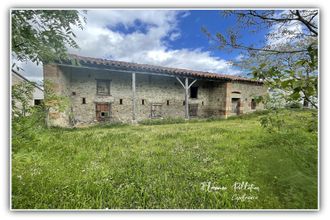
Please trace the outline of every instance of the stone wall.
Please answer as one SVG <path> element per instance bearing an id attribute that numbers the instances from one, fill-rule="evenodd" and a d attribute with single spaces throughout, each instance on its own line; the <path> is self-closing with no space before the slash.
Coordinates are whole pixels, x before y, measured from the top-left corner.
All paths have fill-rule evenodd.
<path id="1" fill-rule="evenodd" d="M 252 109 L 251 106 L 252 99 L 254 99 L 258 96 L 261 96 L 266 95 L 267 91 L 267 87 L 261 84 L 254 84 L 247 82 L 234 82 L 232 83 L 231 94 L 231 98 L 240 98 L 240 114 L 242 114 L 259 110 L 263 109 L 264 107 L 262 103 L 258 103 L 256 106 L 256 109 Z M 235 113 L 230 113 L 231 116 Z"/>
<path id="2" fill-rule="evenodd" d="M 131 74 L 127 73 L 98 70 L 83 68 L 77 68 L 61 67 L 62 71 L 71 75 L 70 82 L 71 103 L 75 119 L 78 123 L 87 123 L 95 121 L 95 103 L 100 102 L 106 102 L 111 103 L 111 120 L 116 121 L 130 122 L 132 119 L 132 93 Z M 163 118 L 170 117 L 184 117 L 184 90 L 179 82 L 174 77 L 136 74 L 136 120 L 141 120 L 151 118 L 151 105 L 156 105 L 161 106 L 161 113 Z M 203 117 L 210 116 L 209 110 L 213 105 L 213 109 L 217 109 L 209 98 L 215 91 L 221 90 L 221 86 L 205 81 L 198 80 L 193 86 L 198 86 L 198 98 L 189 100 L 189 104 L 198 104 L 198 117 Z M 101 97 L 96 94 L 96 79 L 111 80 L 110 85 L 110 96 Z M 219 104 L 223 101 L 221 98 L 222 94 L 218 93 Z M 87 104 L 82 104 L 82 98 L 85 98 Z M 122 104 L 119 103 L 122 99 Z"/>
<path id="3" fill-rule="evenodd" d="M 44 80 L 49 82 L 55 94 L 60 95 L 64 98 L 70 99 L 69 93 L 70 87 L 70 73 L 64 72 L 56 65 L 52 64 L 45 64 L 43 66 Z M 53 110 L 55 109 L 50 109 L 49 116 L 49 125 L 52 126 L 57 126 L 66 127 L 70 126 L 70 122 L 69 118 L 70 112 L 70 104 L 65 110 L 64 112 L 60 112 Z M 45 97 L 48 95 L 44 93 Z"/>
<path id="4" fill-rule="evenodd" d="M 131 73 L 104 70 L 80 67 L 68 67 L 52 65 L 44 65 L 45 79 L 52 81 L 55 85 L 54 87 L 57 93 L 69 98 L 70 104 L 68 111 L 61 115 L 56 115 L 54 125 L 69 126 L 63 121 L 68 121 L 69 113 L 77 124 L 92 123 L 96 122 L 96 103 L 110 103 L 111 121 L 132 122 L 132 77 Z M 151 118 L 151 111 L 153 104 L 160 110 L 162 118 L 171 117 L 184 117 L 185 113 L 184 98 L 185 100 L 185 92 L 182 86 L 174 77 L 140 74 L 136 74 L 136 120 L 140 121 L 146 119 Z M 250 97 L 252 91 L 257 91 L 254 84 L 246 84 L 202 80 L 198 80 L 193 86 L 198 86 L 198 97 L 193 99 L 189 98 L 189 104 L 198 104 L 197 117 L 226 116 L 231 112 L 231 90 L 241 90 L 243 99 Z M 97 95 L 97 80 L 110 80 L 110 96 L 105 96 Z M 57 116 L 62 117 L 61 121 Z M 82 102 L 84 97 L 85 103 Z"/>

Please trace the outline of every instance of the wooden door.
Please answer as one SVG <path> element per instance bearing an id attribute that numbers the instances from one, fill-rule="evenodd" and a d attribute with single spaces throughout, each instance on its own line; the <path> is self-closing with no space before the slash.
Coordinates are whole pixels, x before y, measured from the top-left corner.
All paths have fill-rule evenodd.
<path id="1" fill-rule="evenodd" d="M 111 120 L 110 119 L 110 104 L 108 103 L 96 103 L 96 117 L 97 121 L 102 122 Z"/>
<path id="2" fill-rule="evenodd" d="M 192 117 L 197 117 L 198 115 L 198 104 L 189 104 L 189 116 Z"/>

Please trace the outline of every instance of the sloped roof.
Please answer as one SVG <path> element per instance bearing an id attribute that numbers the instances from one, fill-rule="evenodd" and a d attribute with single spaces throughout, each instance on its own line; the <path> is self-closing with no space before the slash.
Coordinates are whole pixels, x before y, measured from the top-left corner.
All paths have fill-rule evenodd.
<path id="1" fill-rule="evenodd" d="M 228 75 L 217 73 L 213 73 L 202 71 L 198 71 L 179 68 L 166 67 L 146 64 L 139 64 L 130 62 L 118 61 L 96 58 L 81 56 L 73 54 L 69 54 L 69 57 L 73 60 L 77 61 L 80 65 L 85 66 L 96 65 L 105 68 L 120 69 L 139 72 L 143 72 L 158 73 L 184 77 L 188 76 L 189 77 L 199 78 L 216 79 L 230 81 L 242 81 L 254 83 L 262 84 L 262 82 L 254 80 L 236 76 Z"/>
<path id="2" fill-rule="evenodd" d="M 28 79 L 13 69 L 11 70 L 13 74 L 14 74 L 23 80 L 27 82 L 32 84 L 33 86 L 42 91 L 44 91 L 41 87 L 36 84 L 37 83 L 32 82 Z"/>

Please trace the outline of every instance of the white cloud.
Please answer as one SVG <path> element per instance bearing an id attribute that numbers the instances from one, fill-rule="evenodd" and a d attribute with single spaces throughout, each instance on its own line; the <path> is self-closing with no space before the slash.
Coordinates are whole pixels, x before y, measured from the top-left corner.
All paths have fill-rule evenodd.
<path id="1" fill-rule="evenodd" d="M 297 34 L 302 33 L 302 27 L 301 23 L 295 22 L 291 22 L 289 23 L 284 25 L 280 24 L 277 24 L 271 27 L 269 32 L 270 36 L 267 40 L 267 45 L 271 46 L 273 48 L 279 47 L 292 42 L 296 40 L 296 38 Z"/>
<path id="2" fill-rule="evenodd" d="M 87 23 L 83 31 L 75 28 L 76 40 L 81 49 L 74 49 L 70 48 L 69 52 L 84 56 L 117 60 L 147 64 L 151 64 L 164 66 L 206 71 L 227 74 L 237 74 L 238 72 L 232 65 L 225 60 L 212 56 L 210 52 L 206 52 L 199 49 L 170 49 L 170 43 L 180 38 L 182 34 L 178 26 L 178 22 L 184 17 L 189 16 L 189 12 L 184 11 L 162 10 L 90 10 L 87 14 Z M 117 29 L 118 25 L 122 26 L 127 30 L 133 30 L 126 33 Z M 137 21 L 143 25 L 144 30 L 139 30 L 136 26 Z"/>
<path id="3" fill-rule="evenodd" d="M 227 62 L 199 49 L 190 50 L 186 49 L 174 50 L 176 49 L 169 49 L 164 38 L 168 37 L 169 40 L 174 41 L 181 37 L 182 34 L 178 28 L 179 19 L 184 17 L 189 16 L 189 12 L 165 10 L 141 10 L 119 11 L 90 11 L 87 16 L 88 24 L 84 30 L 77 33 L 80 50 L 70 50 L 71 52 L 92 57 L 111 58 L 111 59 L 166 66 L 223 73 L 230 74 L 234 74 L 238 72 Z M 114 27 L 120 24 L 127 28 L 134 27 L 136 19 L 150 26 L 148 30 L 144 33 L 136 31 L 132 33 L 126 34 L 118 32 Z M 111 26 L 112 29 L 106 28 Z"/>
<path id="4" fill-rule="evenodd" d="M 17 60 L 13 61 L 20 69 L 18 71 L 14 66 L 14 70 L 18 72 L 22 75 L 27 77 L 29 80 L 39 83 L 43 82 L 42 81 L 42 77 L 43 73 L 42 64 L 38 65 L 38 66 L 32 62 L 30 61 L 24 62 L 16 61 Z"/>
<path id="5" fill-rule="evenodd" d="M 286 47 L 291 44 L 296 43 L 300 40 L 299 37 L 304 36 L 302 35 L 307 33 L 306 27 L 299 21 L 293 20 L 284 24 L 280 23 L 275 24 L 271 27 L 267 37 L 267 44 L 270 48 L 285 47 Z M 315 25 L 317 26 L 318 20 L 318 16 L 315 16 L 313 19 L 310 17 L 314 11 L 315 10 L 300 10 L 301 15 L 305 17 L 307 20 L 312 19 L 311 22 Z M 288 10 L 285 10 L 280 12 L 275 15 L 278 18 L 286 18 L 292 16 Z"/>
<path id="6" fill-rule="evenodd" d="M 242 61 L 245 57 L 246 59 L 246 55 L 242 54 L 240 54 L 235 57 L 235 61 Z"/>
<path id="7" fill-rule="evenodd" d="M 203 52 L 197 49 L 195 50 L 182 49 L 180 50 L 172 50 L 168 51 L 158 50 L 149 51 L 144 59 L 148 59 L 149 63 L 157 65 L 177 67 L 189 69 L 213 72 L 237 74 L 238 72 L 233 69 L 231 64 L 224 60 L 211 56 L 209 52 Z"/>

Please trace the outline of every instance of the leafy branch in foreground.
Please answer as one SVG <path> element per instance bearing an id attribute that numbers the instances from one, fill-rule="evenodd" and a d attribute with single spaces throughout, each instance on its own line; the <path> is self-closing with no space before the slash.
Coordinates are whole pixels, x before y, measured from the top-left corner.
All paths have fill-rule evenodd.
<path id="1" fill-rule="evenodd" d="M 236 27 L 228 29 L 227 32 L 218 32 L 214 34 L 210 33 L 206 27 L 202 27 L 202 31 L 208 36 L 211 41 L 213 41 L 218 49 L 231 51 L 232 50 L 247 51 L 252 54 L 259 52 L 265 52 L 277 54 L 282 54 L 286 53 L 291 54 L 300 53 L 304 53 L 308 51 L 308 47 L 286 47 L 288 42 L 283 43 L 281 48 L 275 48 L 270 44 L 268 45 L 263 42 L 250 42 L 247 44 L 240 40 L 246 33 L 251 34 L 259 33 L 263 29 L 272 29 L 277 30 L 266 34 L 265 41 L 270 40 L 274 41 L 281 40 L 284 38 L 288 38 L 293 41 L 304 40 L 308 38 L 318 38 L 318 26 L 317 22 L 318 14 L 318 10 L 286 10 L 281 12 L 274 10 L 226 10 L 222 12 L 223 17 L 236 17 Z M 293 28 L 296 26 L 302 27 L 298 29 Z"/>
<path id="2" fill-rule="evenodd" d="M 75 27 L 83 30 L 83 24 L 87 21 L 77 10 L 12 10 L 11 14 L 12 34 L 12 56 L 18 61 L 25 62 L 29 60 L 37 64 L 44 62 L 49 62 L 55 60 L 59 60 L 67 58 L 67 47 L 78 48 L 78 44 L 74 41 L 76 36 L 73 31 Z M 13 67 L 19 68 L 14 62 Z"/>
<path id="3" fill-rule="evenodd" d="M 250 74 L 256 79 L 264 82 L 272 90 L 279 90 L 283 92 L 283 97 L 288 103 L 297 102 L 302 102 L 305 107 L 311 106 L 317 109 L 318 71 L 318 10 L 227 10 L 222 13 L 224 18 L 229 17 L 236 19 L 236 25 L 226 32 L 218 32 L 214 34 L 210 33 L 205 26 L 202 30 L 216 46 L 220 50 L 231 52 L 233 50 L 237 50 L 241 52 L 239 60 L 233 60 L 233 65 L 245 70 L 250 70 Z M 268 31 L 264 38 L 258 41 L 251 36 L 264 30 Z M 248 43 L 241 38 L 250 34 Z"/>

